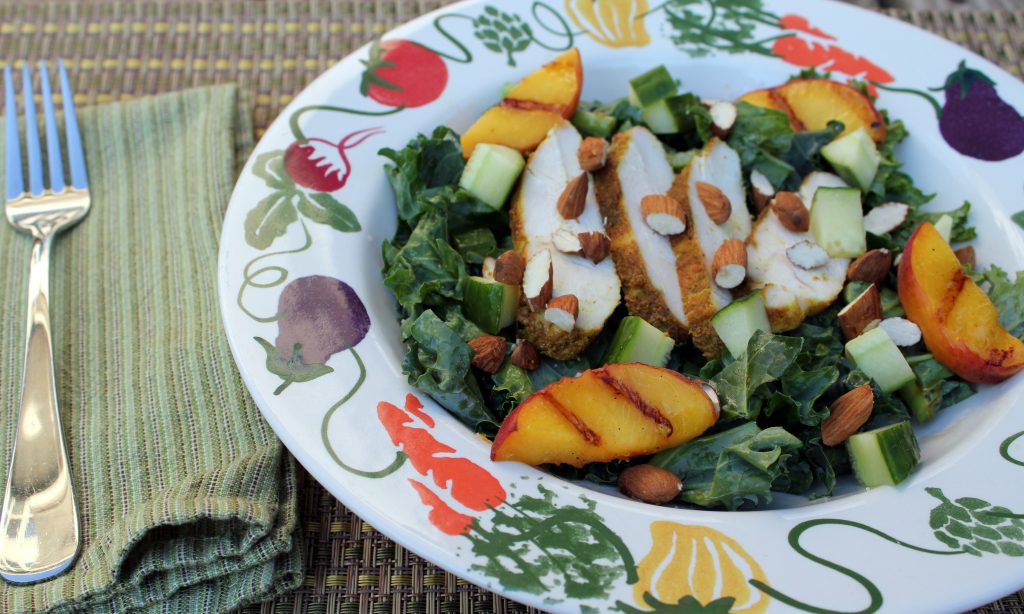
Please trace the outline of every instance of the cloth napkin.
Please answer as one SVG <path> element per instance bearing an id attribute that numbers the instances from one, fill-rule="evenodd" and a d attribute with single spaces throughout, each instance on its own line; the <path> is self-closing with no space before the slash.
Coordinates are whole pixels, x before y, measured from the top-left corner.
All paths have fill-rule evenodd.
<path id="1" fill-rule="evenodd" d="M 232 84 L 83 109 L 79 112 L 92 196 L 91 213 L 54 243 L 50 293 L 58 396 L 80 510 L 83 541 L 79 559 L 67 574 L 34 586 L 0 584 L 0 611 L 109 611 L 216 612 L 269 598 L 299 585 L 304 574 L 297 519 L 296 465 L 260 415 L 239 377 L 226 341 L 217 303 L 216 264 L 221 222 L 240 164 L 253 142 L 249 113 Z M 0 231 L 0 403 L 0 476 L 5 481 L 20 396 L 30 240 L 3 222 Z"/>

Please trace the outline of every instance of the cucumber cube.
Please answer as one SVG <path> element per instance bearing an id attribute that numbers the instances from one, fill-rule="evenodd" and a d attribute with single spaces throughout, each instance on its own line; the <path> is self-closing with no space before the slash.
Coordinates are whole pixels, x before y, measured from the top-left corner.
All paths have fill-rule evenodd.
<path id="1" fill-rule="evenodd" d="M 915 420 L 920 423 L 926 422 L 934 418 L 936 411 L 935 403 L 930 400 L 918 381 L 915 380 L 903 386 L 899 391 L 899 395 L 909 408 Z"/>
<path id="2" fill-rule="evenodd" d="M 877 172 L 881 159 L 874 142 L 862 126 L 856 130 L 825 145 L 821 150 L 821 154 L 847 183 L 857 186 L 865 192 L 869 190 Z"/>
<path id="3" fill-rule="evenodd" d="M 516 318 L 520 295 L 519 287 L 471 275 L 467 280 L 463 297 L 463 305 L 465 316 L 487 333 L 496 334 L 514 322 Z"/>
<path id="4" fill-rule="evenodd" d="M 646 108 L 677 93 L 677 84 L 663 64 L 630 80 L 629 85 L 629 102 L 635 106 Z"/>
<path id="5" fill-rule="evenodd" d="M 579 131 L 584 136 L 598 136 L 606 138 L 611 136 L 617 124 L 617 120 L 614 116 L 598 111 L 581 111 L 577 110 L 572 117 L 571 122 Z"/>
<path id="6" fill-rule="evenodd" d="M 502 145 L 490 144 L 479 144 L 474 148 L 473 153 L 465 167 L 458 185 L 498 211 L 502 208 L 525 164 L 523 157 L 517 150 Z"/>
<path id="7" fill-rule="evenodd" d="M 711 318 L 711 323 L 732 356 L 739 357 L 746 353 L 748 342 L 757 330 L 772 332 L 761 290 L 758 290 L 740 299 L 734 301 L 722 309 Z"/>
<path id="8" fill-rule="evenodd" d="M 603 364 L 626 363 L 634 363 L 639 362 L 658 367 L 663 367 L 667 364 L 670 353 L 674 346 L 674 340 L 659 329 L 637 316 L 627 316 L 622 319 L 603 360 Z"/>
<path id="9" fill-rule="evenodd" d="M 954 220 L 948 215 L 943 213 L 935 223 L 934 226 L 937 231 L 948 244 L 950 241 Z"/>
<path id="10" fill-rule="evenodd" d="M 678 133 L 679 129 L 675 116 L 670 108 L 667 100 L 660 100 L 649 106 L 643 108 L 642 113 L 643 120 L 653 133 L 661 135 Z"/>
<path id="11" fill-rule="evenodd" d="M 852 258 L 863 254 L 867 248 L 860 192 L 854 188 L 830 188 L 822 187 L 816 190 L 810 214 L 810 230 L 815 240 L 832 258 Z"/>
<path id="12" fill-rule="evenodd" d="M 908 477 L 920 460 L 920 452 L 919 445 L 909 421 L 904 421 L 867 432 L 854 434 L 847 441 L 847 447 L 857 479 L 865 486 L 869 487 L 898 484 Z"/>
<path id="13" fill-rule="evenodd" d="M 896 391 L 906 384 L 915 380 L 914 372 L 897 346 L 881 327 L 876 327 L 847 342 L 845 346 L 846 354 L 856 365 L 862 371 L 877 383 L 882 392 L 889 393 Z"/>

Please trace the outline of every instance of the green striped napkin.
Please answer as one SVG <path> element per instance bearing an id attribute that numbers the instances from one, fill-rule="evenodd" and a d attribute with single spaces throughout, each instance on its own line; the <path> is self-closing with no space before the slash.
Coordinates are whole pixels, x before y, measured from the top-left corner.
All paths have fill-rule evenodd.
<path id="1" fill-rule="evenodd" d="M 79 112 L 91 187 L 92 209 L 87 218 L 55 242 L 50 290 L 58 393 L 84 533 L 80 559 L 66 575 L 32 586 L 1 585 L 0 611 L 113 611 L 216 612 L 268 598 L 298 585 L 302 578 L 302 552 L 298 544 L 296 467 L 256 408 L 236 370 L 222 328 L 216 294 L 216 259 L 222 218 L 241 160 L 251 147 L 251 122 L 234 86 L 218 86 L 84 109 Z M 0 226 L 0 277 L 6 284 L 0 302 L 0 476 L 4 481 L 13 438 L 21 377 L 30 239 L 3 222 Z"/>

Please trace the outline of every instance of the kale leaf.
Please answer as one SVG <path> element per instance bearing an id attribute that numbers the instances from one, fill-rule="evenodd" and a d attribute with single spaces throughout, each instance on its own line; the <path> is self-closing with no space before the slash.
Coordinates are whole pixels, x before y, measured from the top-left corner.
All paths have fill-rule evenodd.
<path id="1" fill-rule="evenodd" d="M 750 340 L 745 354 L 727 365 L 711 380 L 719 396 L 723 420 L 744 419 L 751 420 L 757 417 L 768 396 L 764 391 L 764 386 L 780 378 L 795 360 L 803 345 L 803 339 L 758 331 Z"/>
<path id="2" fill-rule="evenodd" d="M 1019 338 L 1024 338 L 1024 272 L 1017 272 L 1014 281 L 1011 282 L 1007 272 L 994 265 L 983 274 L 984 280 L 988 282 L 991 286 L 988 291 L 990 298 L 999 312 L 999 321 L 1007 331 Z"/>
<path id="3" fill-rule="evenodd" d="M 723 507 L 734 510 L 748 503 L 770 502 L 772 498 L 771 488 L 801 444 L 800 440 L 781 427 L 773 427 L 762 430 L 755 422 L 746 422 L 728 430 L 704 436 L 654 456 L 651 463 L 673 472 L 682 479 L 684 485 L 679 499 L 703 507 Z"/>
<path id="4" fill-rule="evenodd" d="M 448 127 L 440 126 L 435 128 L 430 137 L 418 135 L 405 148 L 396 151 L 388 147 L 377 152 L 394 163 L 385 165 L 385 172 L 394 190 L 399 218 L 411 226 L 424 211 L 423 202 L 420 197 L 438 188 L 457 184 L 465 165 L 458 135 Z"/>

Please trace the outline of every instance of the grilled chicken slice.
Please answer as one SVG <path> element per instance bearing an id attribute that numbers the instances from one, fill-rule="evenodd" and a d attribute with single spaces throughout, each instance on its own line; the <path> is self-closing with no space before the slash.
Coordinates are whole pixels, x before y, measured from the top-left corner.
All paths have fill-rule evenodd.
<path id="1" fill-rule="evenodd" d="M 773 332 L 782 332 L 794 329 L 807 317 L 825 309 L 838 297 L 844 285 L 849 259 L 841 258 L 829 258 L 825 264 L 811 269 L 802 268 L 790 260 L 786 250 L 792 246 L 803 241 L 815 241 L 810 232 L 794 232 L 785 228 L 771 208 L 766 208 L 756 221 L 747 243 L 748 271 L 748 282 L 752 288 L 763 288 L 766 307 Z"/>
<path id="2" fill-rule="evenodd" d="M 712 262 L 717 251 L 725 241 L 731 239 L 746 240 L 751 231 L 751 217 L 747 207 L 739 155 L 723 141 L 713 138 L 700 153 L 694 156 L 674 182 L 669 194 L 687 206 L 689 223 L 686 232 L 673 238 L 672 243 L 677 259 L 684 308 L 689 320 L 690 333 L 695 345 L 709 358 L 718 356 L 724 347 L 710 323 L 710 318 L 733 300 L 730 290 L 718 286 L 712 278 Z M 700 197 L 699 183 L 714 185 L 728 200 L 731 208 L 731 215 L 721 224 L 713 221 Z"/>
<path id="3" fill-rule="evenodd" d="M 677 269 L 676 256 L 669 238 L 657 233 L 644 221 L 641 210 L 641 201 L 645 196 L 666 194 L 672 186 L 674 174 L 661 143 L 651 132 L 641 126 L 615 135 L 610 149 L 607 165 L 594 176 L 597 198 L 611 242 L 611 253 L 624 289 L 624 299 L 629 312 L 644 319 L 681 342 L 689 338 L 689 330 Z"/>
<path id="4" fill-rule="evenodd" d="M 531 311 L 524 305 L 519 315 L 523 336 L 546 355 L 563 360 L 574 358 L 600 333 L 606 321 L 620 303 L 620 283 L 613 260 L 609 257 L 596 264 L 580 255 L 562 253 L 553 245 L 552 236 L 558 229 L 567 229 L 575 233 L 605 231 L 595 198 L 593 186 L 589 188 L 584 209 L 576 220 L 563 220 L 556 203 L 569 182 L 584 172 L 579 165 L 577 153 L 582 137 L 571 123 L 563 121 L 551 130 L 529 159 L 511 208 L 510 221 L 515 248 L 528 262 L 533 255 L 543 250 L 549 250 L 552 256 L 553 297 L 574 294 L 579 301 L 579 311 L 573 331 L 566 333 L 545 320 L 543 310 Z"/>

